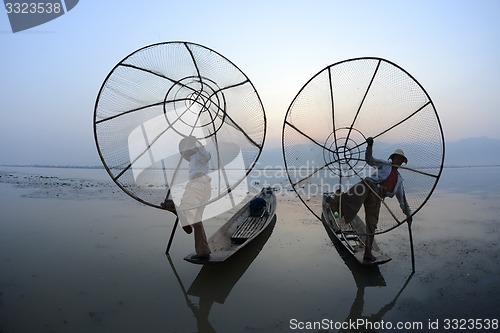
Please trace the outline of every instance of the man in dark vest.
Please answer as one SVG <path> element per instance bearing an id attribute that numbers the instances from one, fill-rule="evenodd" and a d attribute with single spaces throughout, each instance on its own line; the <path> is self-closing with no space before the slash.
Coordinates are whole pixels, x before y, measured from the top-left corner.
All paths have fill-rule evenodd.
<path id="1" fill-rule="evenodd" d="M 407 202 L 404 190 L 402 178 L 397 168 L 408 161 L 401 149 L 397 149 L 389 157 L 390 162 L 373 158 L 372 154 L 373 138 L 370 137 L 366 139 L 367 147 L 365 154 L 366 163 L 376 169 L 370 176 L 353 186 L 346 192 L 340 195 L 336 195 L 333 201 L 333 209 L 341 214 L 344 218 L 346 223 L 351 223 L 363 204 L 365 209 L 366 229 L 366 234 L 364 260 L 369 262 L 377 260 L 372 253 L 372 247 L 374 236 L 378 222 L 381 202 L 385 197 L 391 197 L 396 196 L 400 204 L 401 209 L 407 217 L 408 224 L 412 222 L 411 210 Z"/>

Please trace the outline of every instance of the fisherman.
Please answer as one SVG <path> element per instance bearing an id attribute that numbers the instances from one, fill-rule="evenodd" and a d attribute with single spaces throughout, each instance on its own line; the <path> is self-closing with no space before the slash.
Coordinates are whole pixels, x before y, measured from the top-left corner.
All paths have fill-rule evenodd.
<path id="1" fill-rule="evenodd" d="M 332 204 L 334 212 L 339 212 L 340 205 L 340 213 L 344 218 L 346 223 L 351 223 L 354 218 L 363 204 L 365 209 L 366 233 L 364 260 L 371 263 L 377 259 L 372 253 L 372 247 L 374 238 L 374 234 L 378 223 L 381 201 L 386 197 L 392 197 L 395 195 L 399 202 L 403 213 L 406 215 L 408 223 L 412 224 L 412 213 L 406 199 L 403 184 L 403 180 L 397 168 L 408 161 L 401 149 L 397 149 L 389 157 L 389 161 L 372 158 L 373 137 L 366 138 L 367 148 L 365 154 L 365 159 L 367 164 L 377 169 L 370 176 L 353 186 L 346 192 L 340 195 L 336 194 L 333 200 Z"/>
<path id="2" fill-rule="evenodd" d="M 202 221 L 202 217 L 205 207 L 211 196 L 211 179 L 208 175 L 209 166 L 208 163 L 211 158 L 210 154 L 200 142 L 193 136 L 189 136 L 182 139 L 179 144 L 179 150 L 183 158 L 189 162 L 189 181 L 186 186 L 181 202 L 177 210 L 177 213 L 183 229 L 186 233 L 191 234 L 194 228 L 194 235 L 196 255 L 197 259 L 207 259 L 211 253 Z"/>

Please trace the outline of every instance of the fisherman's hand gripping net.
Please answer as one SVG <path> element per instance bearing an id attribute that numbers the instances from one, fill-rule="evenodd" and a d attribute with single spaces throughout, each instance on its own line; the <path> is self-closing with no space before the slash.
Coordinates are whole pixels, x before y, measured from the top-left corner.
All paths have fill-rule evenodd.
<path id="1" fill-rule="evenodd" d="M 291 103 L 284 121 L 282 138 L 283 154 L 289 181 L 301 200 L 319 220 L 322 212 L 322 197 L 324 193 L 345 192 L 352 186 L 368 176 L 373 170 L 365 161 L 366 137 L 374 137 L 373 157 L 385 160 L 398 148 L 403 150 L 409 162 L 398 170 L 403 178 L 407 200 L 413 215 L 424 205 L 433 191 L 441 174 L 444 158 L 444 138 L 440 122 L 434 105 L 426 91 L 410 74 L 395 64 L 381 58 L 358 58 L 339 62 L 320 71 L 305 84 Z M 406 218 L 396 198 L 386 198 L 381 206 L 377 233 L 383 233 L 400 225 Z M 361 209 L 359 214 L 364 220 L 364 213 Z"/>
<path id="2" fill-rule="evenodd" d="M 186 184 L 189 180 L 189 162 L 181 157 L 178 143 L 185 137 L 194 136 L 211 156 L 208 175 L 211 179 L 211 203 L 219 202 L 218 206 L 205 211 L 213 216 L 240 202 L 247 194 L 246 176 L 254 166 L 263 147 L 266 128 L 266 119 L 262 103 L 253 85 L 246 75 L 230 61 L 218 53 L 201 45 L 184 42 L 168 42 L 147 46 L 132 53 L 115 66 L 104 81 L 96 101 L 94 116 L 94 132 L 99 154 L 106 169 L 118 186 L 128 194 L 142 203 L 160 208 L 165 199 L 172 199 L 177 205 L 180 201 Z"/>

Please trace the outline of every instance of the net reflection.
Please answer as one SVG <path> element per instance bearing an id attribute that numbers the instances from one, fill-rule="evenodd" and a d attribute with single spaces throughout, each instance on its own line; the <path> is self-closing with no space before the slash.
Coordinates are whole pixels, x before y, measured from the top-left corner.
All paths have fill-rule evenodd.
<path id="1" fill-rule="evenodd" d="M 188 307 L 192 312 L 196 320 L 199 333 L 212 333 L 217 331 L 210 322 L 209 316 L 213 303 L 224 304 L 224 303 L 234 287 L 250 266 L 262 249 L 273 232 L 277 220 L 276 215 L 271 222 L 270 226 L 243 249 L 226 261 L 218 264 L 208 265 L 203 266 L 194 280 L 188 289 L 186 289 L 179 275 L 171 258 L 167 255 L 169 263 L 183 293 Z M 190 297 L 197 297 L 198 303 L 192 301 Z"/>
<path id="2" fill-rule="evenodd" d="M 378 266 L 369 266 L 361 265 L 333 234 L 330 229 L 325 228 L 339 255 L 351 272 L 357 287 L 356 295 L 349 311 L 348 316 L 343 323 L 358 322 L 360 320 L 371 323 L 380 323 L 386 314 L 395 306 L 398 299 L 408 285 L 413 276 L 413 271 L 408 277 L 402 287 L 388 303 L 380 307 L 379 310 L 369 315 L 363 313 L 365 305 L 365 288 L 372 287 L 387 287 L 386 282 Z M 359 332 L 359 326 L 354 330 L 346 324 L 338 332 Z"/>

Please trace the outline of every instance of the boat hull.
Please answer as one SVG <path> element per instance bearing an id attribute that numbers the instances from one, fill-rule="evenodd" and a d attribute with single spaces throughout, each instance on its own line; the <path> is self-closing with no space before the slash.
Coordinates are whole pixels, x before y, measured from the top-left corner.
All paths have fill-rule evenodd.
<path id="1" fill-rule="evenodd" d="M 227 260 L 251 242 L 270 226 L 271 222 L 276 218 L 275 212 L 276 208 L 276 197 L 272 188 L 265 188 L 254 198 L 260 198 L 264 199 L 266 203 L 266 207 L 261 216 L 252 216 L 250 209 L 250 202 L 245 205 L 208 239 L 209 246 L 212 252 L 209 257 L 203 258 L 199 258 L 194 251 L 183 259 L 191 263 L 204 265 L 221 263 Z"/>
<path id="2" fill-rule="evenodd" d="M 343 217 L 335 217 L 334 213 L 331 209 L 328 198 L 329 194 L 324 194 L 322 202 L 322 214 L 321 219 L 326 230 L 332 240 L 337 240 L 352 254 L 361 265 L 378 265 L 386 263 L 392 259 L 380 249 L 374 238 L 371 253 L 377 258 L 373 261 L 366 261 L 364 258 L 365 244 L 364 240 L 366 232 L 366 226 L 364 221 L 357 215 L 350 224 L 346 224 Z"/>

